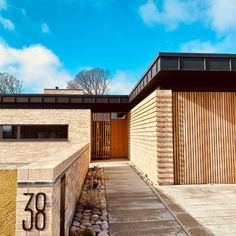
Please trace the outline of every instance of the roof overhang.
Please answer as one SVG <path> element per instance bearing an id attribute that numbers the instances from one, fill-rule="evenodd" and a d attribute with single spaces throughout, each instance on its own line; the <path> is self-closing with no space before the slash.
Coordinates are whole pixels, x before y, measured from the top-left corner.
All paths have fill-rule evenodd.
<path id="1" fill-rule="evenodd" d="M 236 54 L 209 54 L 187 53 L 160 53 L 158 55 L 136 85 L 129 95 L 95 95 L 58 95 L 36 94 L 0 95 L 0 108 L 40 108 L 69 109 L 73 108 L 80 109 L 90 109 L 96 112 L 127 112 L 141 100 L 157 88 L 162 89 L 169 89 L 177 91 L 236 91 Z"/>
<path id="2" fill-rule="evenodd" d="M 236 54 L 214 54 L 182 53 L 159 53 L 158 57 L 153 62 L 133 89 L 129 96 L 131 104 L 135 105 L 149 93 L 157 88 L 164 89 L 168 89 L 184 91 L 186 90 L 191 91 L 236 91 Z"/>
<path id="3" fill-rule="evenodd" d="M 124 95 L 118 96 L 120 95 L 101 95 L 97 96 L 89 95 L 57 95 L 35 94 L 19 94 L 15 95 L 0 95 L 0 108 L 8 108 L 43 109 L 90 109 L 95 112 L 129 112 L 129 97 Z"/>

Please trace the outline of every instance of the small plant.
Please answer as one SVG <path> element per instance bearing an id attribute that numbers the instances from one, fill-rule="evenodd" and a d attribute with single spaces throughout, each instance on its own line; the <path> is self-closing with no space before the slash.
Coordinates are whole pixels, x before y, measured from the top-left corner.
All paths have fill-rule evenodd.
<path id="1" fill-rule="evenodd" d="M 89 178 L 89 181 L 87 183 L 87 188 L 91 190 L 93 190 L 97 189 L 97 188 L 99 184 L 98 180 L 93 178 L 92 176 L 90 180 Z"/>
<path id="2" fill-rule="evenodd" d="M 91 190 L 88 191 L 81 196 L 81 200 L 80 201 L 82 206 L 86 209 L 90 209 L 92 210 L 94 208 L 99 208 L 101 207 L 101 203 L 100 199 L 99 192 Z"/>
<path id="3" fill-rule="evenodd" d="M 97 166 L 93 166 L 95 167 L 91 168 L 90 172 L 89 172 L 87 177 L 90 181 L 92 178 L 98 180 L 102 180 L 103 172 L 102 174 L 102 169 Z"/>
<path id="4" fill-rule="evenodd" d="M 92 231 L 88 229 L 83 229 L 85 230 L 80 231 L 79 236 L 93 236 L 93 232 Z"/>

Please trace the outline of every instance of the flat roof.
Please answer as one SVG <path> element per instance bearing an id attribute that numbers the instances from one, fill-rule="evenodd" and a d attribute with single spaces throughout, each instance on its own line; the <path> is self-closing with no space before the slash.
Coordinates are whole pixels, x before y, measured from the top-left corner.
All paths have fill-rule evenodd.
<path id="1" fill-rule="evenodd" d="M 96 112 L 102 112 L 107 111 L 111 112 L 115 111 L 120 112 L 125 112 L 129 111 L 129 97 L 126 95 L 81 95 L 53 94 L 0 94 L 0 108 L 17 108 L 40 109 L 44 108 L 65 109 L 90 109 Z"/>
<path id="2" fill-rule="evenodd" d="M 227 90 L 236 88 L 236 54 L 220 54 L 198 53 L 173 53 L 168 52 L 164 53 L 159 53 L 130 93 L 129 96 L 131 102 L 135 101 L 137 98 L 139 101 L 142 94 L 146 95 L 146 86 L 148 91 L 152 88 L 169 89 L 175 90 L 178 89 L 188 90 L 199 90 L 197 89 L 214 90 L 223 89 Z"/>
<path id="3" fill-rule="evenodd" d="M 236 54 L 219 54 L 197 53 L 167 53 L 159 53 L 135 86 L 129 95 L 62 95 L 30 94 L 0 95 L 0 108 L 66 108 L 91 109 L 94 111 L 111 111 L 124 112 L 130 109 L 147 95 L 157 88 L 164 89 L 196 91 L 236 91 Z"/>

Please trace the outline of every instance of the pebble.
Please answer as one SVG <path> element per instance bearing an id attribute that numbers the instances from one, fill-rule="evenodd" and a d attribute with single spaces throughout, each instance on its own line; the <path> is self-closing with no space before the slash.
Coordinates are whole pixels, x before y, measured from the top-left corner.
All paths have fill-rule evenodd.
<path id="1" fill-rule="evenodd" d="M 99 220 L 99 221 L 96 222 L 97 225 L 102 225 L 103 223 L 103 222 Z"/>
<path id="2" fill-rule="evenodd" d="M 78 233 L 76 231 L 70 230 L 70 236 L 78 236 Z"/>
<path id="3" fill-rule="evenodd" d="M 99 233 L 98 236 L 109 236 L 107 232 L 103 231 Z"/>
<path id="4" fill-rule="evenodd" d="M 107 220 L 107 216 L 106 216 L 103 215 L 99 218 L 103 221 Z"/>
<path id="5" fill-rule="evenodd" d="M 79 227 L 80 225 L 80 223 L 76 221 L 73 221 L 73 226 L 75 226 Z"/>
<path id="6" fill-rule="evenodd" d="M 107 222 L 105 220 L 101 226 L 101 229 L 108 229 L 109 227 Z"/>
<path id="7" fill-rule="evenodd" d="M 84 225 L 91 222 L 89 221 L 91 220 L 84 219 L 83 220 L 82 219 L 80 223 Z"/>
<path id="8" fill-rule="evenodd" d="M 83 219 L 89 220 L 91 217 L 89 215 L 85 215 L 84 214 Z"/>
<path id="9" fill-rule="evenodd" d="M 84 223 L 82 224 L 87 227 L 91 227 L 93 225 L 89 222 Z"/>
<path id="10" fill-rule="evenodd" d="M 81 218 L 82 217 L 82 213 L 81 212 L 77 212 L 75 215 L 76 217 Z"/>
<path id="11" fill-rule="evenodd" d="M 107 210 L 102 210 L 102 215 L 107 216 L 108 214 Z"/>
<path id="12" fill-rule="evenodd" d="M 85 213 L 91 213 L 91 210 L 88 210 L 88 209 L 83 212 Z"/>
<path id="13" fill-rule="evenodd" d="M 95 221 L 97 221 L 99 219 L 99 215 L 95 214 L 91 216 L 91 219 Z"/>
<path id="14" fill-rule="evenodd" d="M 74 217 L 74 221 L 80 222 L 79 221 L 82 219 L 78 217 Z"/>
<path id="15" fill-rule="evenodd" d="M 78 233 L 77 233 L 80 229 L 80 228 L 73 226 L 71 226 L 70 231 L 70 236 L 78 236 Z"/>
<path id="16" fill-rule="evenodd" d="M 93 228 L 94 232 L 98 233 L 102 231 L 101 230 L 100 228 L 94 228 L 94 230 Z"/>

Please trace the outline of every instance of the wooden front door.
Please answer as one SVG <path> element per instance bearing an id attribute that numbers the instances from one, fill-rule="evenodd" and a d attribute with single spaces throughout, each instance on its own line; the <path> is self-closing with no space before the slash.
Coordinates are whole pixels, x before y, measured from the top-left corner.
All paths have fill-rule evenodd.
<path id="1" fill-rule="evenodd" d="M 197 184 L 220 183 L 236 183 L 236 97 L 236 93 L 224 92 L 173 92 L 174 130 L 174 155 L 175 177 L 175 184 Z"/>
<path id="2" fill-rule="evenodd" d="M 112 119 L 111 122 L 111 156 L 114 158 L 128 157 L 128 136 L 127 123 L 127 119 Z"/>

